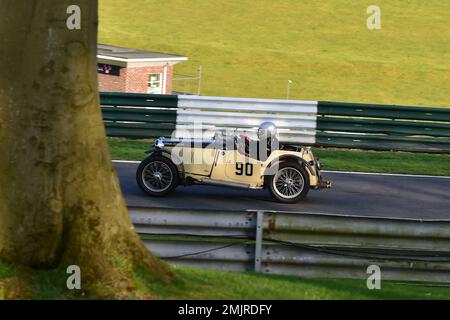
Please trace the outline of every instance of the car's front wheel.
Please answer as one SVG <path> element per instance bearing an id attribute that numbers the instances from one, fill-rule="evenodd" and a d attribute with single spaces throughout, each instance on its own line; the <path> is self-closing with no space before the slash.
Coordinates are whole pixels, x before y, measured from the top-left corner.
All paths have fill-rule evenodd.
<path id="1" fill-rule="evenodd" d="M 271 176 L 268 182 L 269 189 L 274 199 L 283 203 L 295 203 L 304 199 L 309 191 L 310 187 L 309 175 L 301 165 L 292 161 L 287 161 L 280 164 L 277 172 Z"/>
<path id="2" fill-rule="evenodd" d="M 136 175 L 136 179 L 139 186 L 144 192 L 152 196 L 165 196 L 176 188 L 178 184 L 178 172 L 176 167 L 170 159 L 156 154 L 155 156 L 151 156 L 142 161 L 137 170 Z"/>

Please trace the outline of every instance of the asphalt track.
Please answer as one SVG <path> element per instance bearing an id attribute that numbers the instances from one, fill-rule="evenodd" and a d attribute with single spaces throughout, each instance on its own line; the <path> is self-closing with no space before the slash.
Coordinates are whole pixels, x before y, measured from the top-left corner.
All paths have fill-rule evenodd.
<path id="1" fill-rule="evenodd" d="M 344 173 L 324 173 L 325 178 L 333 181 L 333 188 L 319 191 L 311 190 L 307 198 L 302 202 L 295 204 L 281 204 L 273 201 L 267 190 L 251 190 L 247 191 L 207 186 L 179 186 L 174 193 L 162 198 L 156 198 L 148 196 L 141 191 L 135 182 L 136 163 L 124 163 L 114 162 L 125 198 L 128 206 L 192 209 L 239 210 L 245 210 L 249 209 L 352 215 L 402 218 L 435 219 L 443 219 L 450 220 L 450 178 L 366 174 Z"/>

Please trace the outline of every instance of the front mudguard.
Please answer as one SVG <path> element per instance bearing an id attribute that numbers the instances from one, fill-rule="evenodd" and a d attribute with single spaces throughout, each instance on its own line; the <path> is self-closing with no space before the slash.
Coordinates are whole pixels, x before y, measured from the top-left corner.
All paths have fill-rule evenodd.
<path id="1" fill-rule="evenodd" d="M 177 167 L 180 183 L 185 183 L 185 172 L 183 164 L 180 158 L 169 151 L 168 150 L 160 149 L 154 148 L 156 149 L 153 149 L 145 150 L 144 153 L 149 154 L 149 158 L 150 157 L 154 155 L 160 155 L 165 157 L 171 160 L 173 164 Z"/>

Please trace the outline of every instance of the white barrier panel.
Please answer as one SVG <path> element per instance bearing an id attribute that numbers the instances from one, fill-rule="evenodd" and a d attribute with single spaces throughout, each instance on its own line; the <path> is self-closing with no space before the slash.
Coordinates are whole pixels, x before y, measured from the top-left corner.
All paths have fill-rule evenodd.
<path id="1" fill-rule="evenodd" d="M 180 95 L 178 100 L 177 121 L 174 137 L 209 138 L 213 137 L 216 131 L 230 129 L 245 130 L 251 133 L 255 131 L 262 122 L 273 122 L 279 130 L 281 143 L 297 143 L 312 144 L 316 143 L 315 132 L 317 125 L 317 101 L 303 101 L 239 98 L 209 97 Z"/>

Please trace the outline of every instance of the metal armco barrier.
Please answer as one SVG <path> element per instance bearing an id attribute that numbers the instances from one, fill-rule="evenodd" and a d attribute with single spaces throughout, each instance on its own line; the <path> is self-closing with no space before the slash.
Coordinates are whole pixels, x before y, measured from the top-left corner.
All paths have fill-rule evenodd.
<path id="1" fill-rule="evenodd" d="M 123 93 L 101 93 L 102 111 L 108 136 L 132 138 L 153 138 L 162 136 L 193 137 L 211 137 L 218 129 L 241 129 L 251 131 L 264 121 L 274 122 L 279 129 L 281 142 L 286 143 L 332 147 L 441 153 L 450 153 L 450 108 L 417 107 L 312 101 L 282 100 L 171 95 L 128 94 Z"/>
<path id="2" fill-rule="evenodd" d="M 177 129 L 176 136 L 183 137 L 189 136 L 199 138 L 198 133 L 207 138 L 211 138 L 217 129 L 237 128 L 251 131 L 255 129 L 262 123 L 268 121 L 275 123 L 279 129 L 280 141 L 287 143 L 302 144 L 308 144 L 312 145 L 316 143 L 317 111 L 317 102 L 313 101 L 276 100 L 262 99 L 234 98 L 189 96 L 179 96 L 177 115 Z M 196 125 L 201 124 L 205 129 L 203 133 L 200 130 L 194 131 Z"/>
<path id="3" fill-rule="evenodd" d="M 439 152 L 446 153 L 450 152 L 450 109 L 444 108 L 398 106 L 327 102 L 318 102 L 318 107 L 317 144 L 322 146 L 347 147 L 366 149 L 414 151 L 425 152 Z"/>
<path id="4" fill-rule="evenodd" d="M 158 95 L 136 94 L 110 93 L 100 93 L 103 117 L 107 135 L 113 137 L 122 137 L 135 139 L 140 138 L 152 138 L 164 136 L 170 136 L 176 127 L 176 109 L 178 100 L 176 95 Z"/>
<path id="5" fill-rule="evenodd" d="M 450 283 L 450 221 L 379 218 L 319 214 L 260 211 L 232 212 L 225 211 L 187 210 L 160 208 L 128 208 L 136 229 L 148 247 L 155 255 L 175 264 L 234 271 L 253 271 L 271 274 L 294 275 L 305 277 L 323 277 L 367 279 L 367 268 L 371 265 L 377 265 L 381 268 L 383 280 L 415 281 L 439 283 Z"/>

